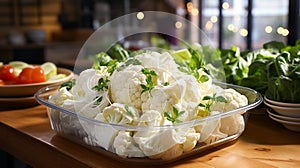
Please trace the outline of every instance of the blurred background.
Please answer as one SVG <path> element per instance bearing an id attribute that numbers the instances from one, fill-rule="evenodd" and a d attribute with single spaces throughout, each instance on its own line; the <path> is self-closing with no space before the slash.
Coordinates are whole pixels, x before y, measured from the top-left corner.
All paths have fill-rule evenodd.
<path id="1" fill-rule="evenodd" d="M 45 61 L 51 61 L 61 66 L 67 67 L 72 65 L 80 49 L 84 42 L 95 30 L 111 20 L 132 12 L 141 12 L 141 17 L 143 11 L 162 11 L 172 13 L 184 17 L 199 27 L 204 31 L 215 47 L 222 49 L 230 48 L 234 45 L 243 49 L 255 50 L 262 47 L 263 43 L 274 40 L 281 41 L 287 44 L 294 44 L 299 37 L 300 30 L 299 25 L 299 0 L 186 0 L 115 0 L 111 1 L 105 0 L 0 0 L 0 62 L 8 62 L 12 60 L 19 60 L 34 63 L 41 63 Z M 197 36 L 199 32 L 193 32 L 191 36 Z M 128 22 L 128 26 L 135 26 Z M 178 27 L 182 23 L 176 23 Z"/>

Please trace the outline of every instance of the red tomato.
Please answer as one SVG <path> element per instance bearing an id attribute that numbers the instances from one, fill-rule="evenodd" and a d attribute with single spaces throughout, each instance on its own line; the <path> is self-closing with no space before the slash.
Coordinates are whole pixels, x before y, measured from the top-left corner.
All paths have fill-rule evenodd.
<path id="1" fill-rule="evenodd" d="M 44 72 L 43 71 L 40 66 L 31 66 L 24 68 L 20 74 L 18 78 L 18 83 L 23 84 L 35 83 L 44 82 L 45 80 Z"/>
<path id="2" fill-rule="evenodd" d="M 14 74 L 14 70 L 12 66 L 7 64 L 6 64 L 0 67 L 0 79 L 2 79 L 4 81 L 15 81 L 17 77 Z"/>
<path id="3" fill-rule="evenodd" d="M 0 79 L 0 86 L 5 85 L 4 81 Z"/>

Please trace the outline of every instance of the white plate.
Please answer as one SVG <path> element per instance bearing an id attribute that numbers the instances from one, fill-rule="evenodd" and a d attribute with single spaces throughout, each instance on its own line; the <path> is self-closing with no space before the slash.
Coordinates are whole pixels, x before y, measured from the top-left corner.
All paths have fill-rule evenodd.
<path id="1" fill-rule="evenodd" d="M 280 106 L 268 103 L 269 102 L 265 101 L 264 102 L 267 106 L 271 108 L 276 112 L 284 116 L 295 117 L 300 117 L 300 107 L 288 107 Z"/>
<path id="2" fill-rule="evenodd" d="M 300 103 L 291 103 L 281 102 L 273 100 L 268 99 L 266 96 L 264 96 L 264 100 L 271 104 L 277 105 L 277 106 L 292 107 L 300 107 Z"/>
<path id="3" fill-rule="evenodd" d="M 276 117 L 274 117 L 271 115 L 268 116 L 275 121 L 279 122 L 279 123 L 283 124 L 284 127 L 288 129 L 293 131 L 300 132 L 300 122 L 295 122 L 283 120 Z"/>
<path id="4" fill-rule="evenodd" d="M 279 119 L 285 120 L 286 121 L 299 122 L 300 124 L 300 116 L 299 118 L 297 117 L 290 117 L 281 115 L 275 112 L 271 109 L 269 109 L 271 108 L 267 109 L 268 114 Z"/>

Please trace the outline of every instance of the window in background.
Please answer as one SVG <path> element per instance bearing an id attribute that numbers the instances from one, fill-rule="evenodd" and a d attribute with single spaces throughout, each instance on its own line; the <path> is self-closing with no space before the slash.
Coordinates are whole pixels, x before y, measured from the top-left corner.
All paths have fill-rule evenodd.
<path id="1" fill-rule="evenodd" d="M 288 8 L 289 0 L 273 0 L 270 4 L 270 0 L 250 0 L 246 1 L 236 0 L 203 0 L 199 7 L 201 12 L 200 17 L 200 26 L 201 28 L 211 40 L 215 47 L 222 48 L 230 48 L 234 45 L 239 47 L 242 49 L 254 49 L 261 48 L 263 43 L 274 40 L 285 42 L 287 41 L 287 36 L 289 32 L 287 28 L 288 24 Z"/>
<path id="2" fill-rule="evenodd" d="M 287 37 L 289 33 L 288 26 L 288 4 L 289 4 L 288 0 L 272 0 L 271 4 L 269 0 L 253 0 L 253 12 L 252 10 L 253 18 L 253 22 L 252 45 L 253 49 L 262 47 L 263 44 L 269 41 L 274 41 L 272 40 L 280 41 L 286 43 L 287 41 Z"/>

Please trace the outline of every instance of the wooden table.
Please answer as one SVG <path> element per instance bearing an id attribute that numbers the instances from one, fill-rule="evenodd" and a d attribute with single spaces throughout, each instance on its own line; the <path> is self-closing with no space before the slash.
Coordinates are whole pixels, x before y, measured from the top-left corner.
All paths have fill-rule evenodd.
<path id="1" fill-rule="evenodd" d="M 45 107 L 40 105 L 28 108 L 13 110 L 0 110 L 0 148 L 16 157 L 34 167 L 124 167 L 126 163 L 122 163 L 94 152 L 86 148 L 61 137 L 51 130 Z M 285 168 L 300 167 L 300 133 L 290 131 L 286 129 L 280 124 L 275 122 L 268 117 L 264 111 L 251 112 L 246 127 L 246 129 L 240 138 L 233 144 L 225 146 L 217 150 L 209 151 L 206 154 L 184 159 L 174 163 L 163 166 L 166 167 L 173 167 L 184 168 L 201 167 L 205 168 L 220 167 L 239 167 L 248 168 L 246 167 L 265 168 L 278 167 Z M 141 167 L 141 165 L 128 165 L 125 167 Z M 152 166 L 156 168 L 161 166 Z"/>

